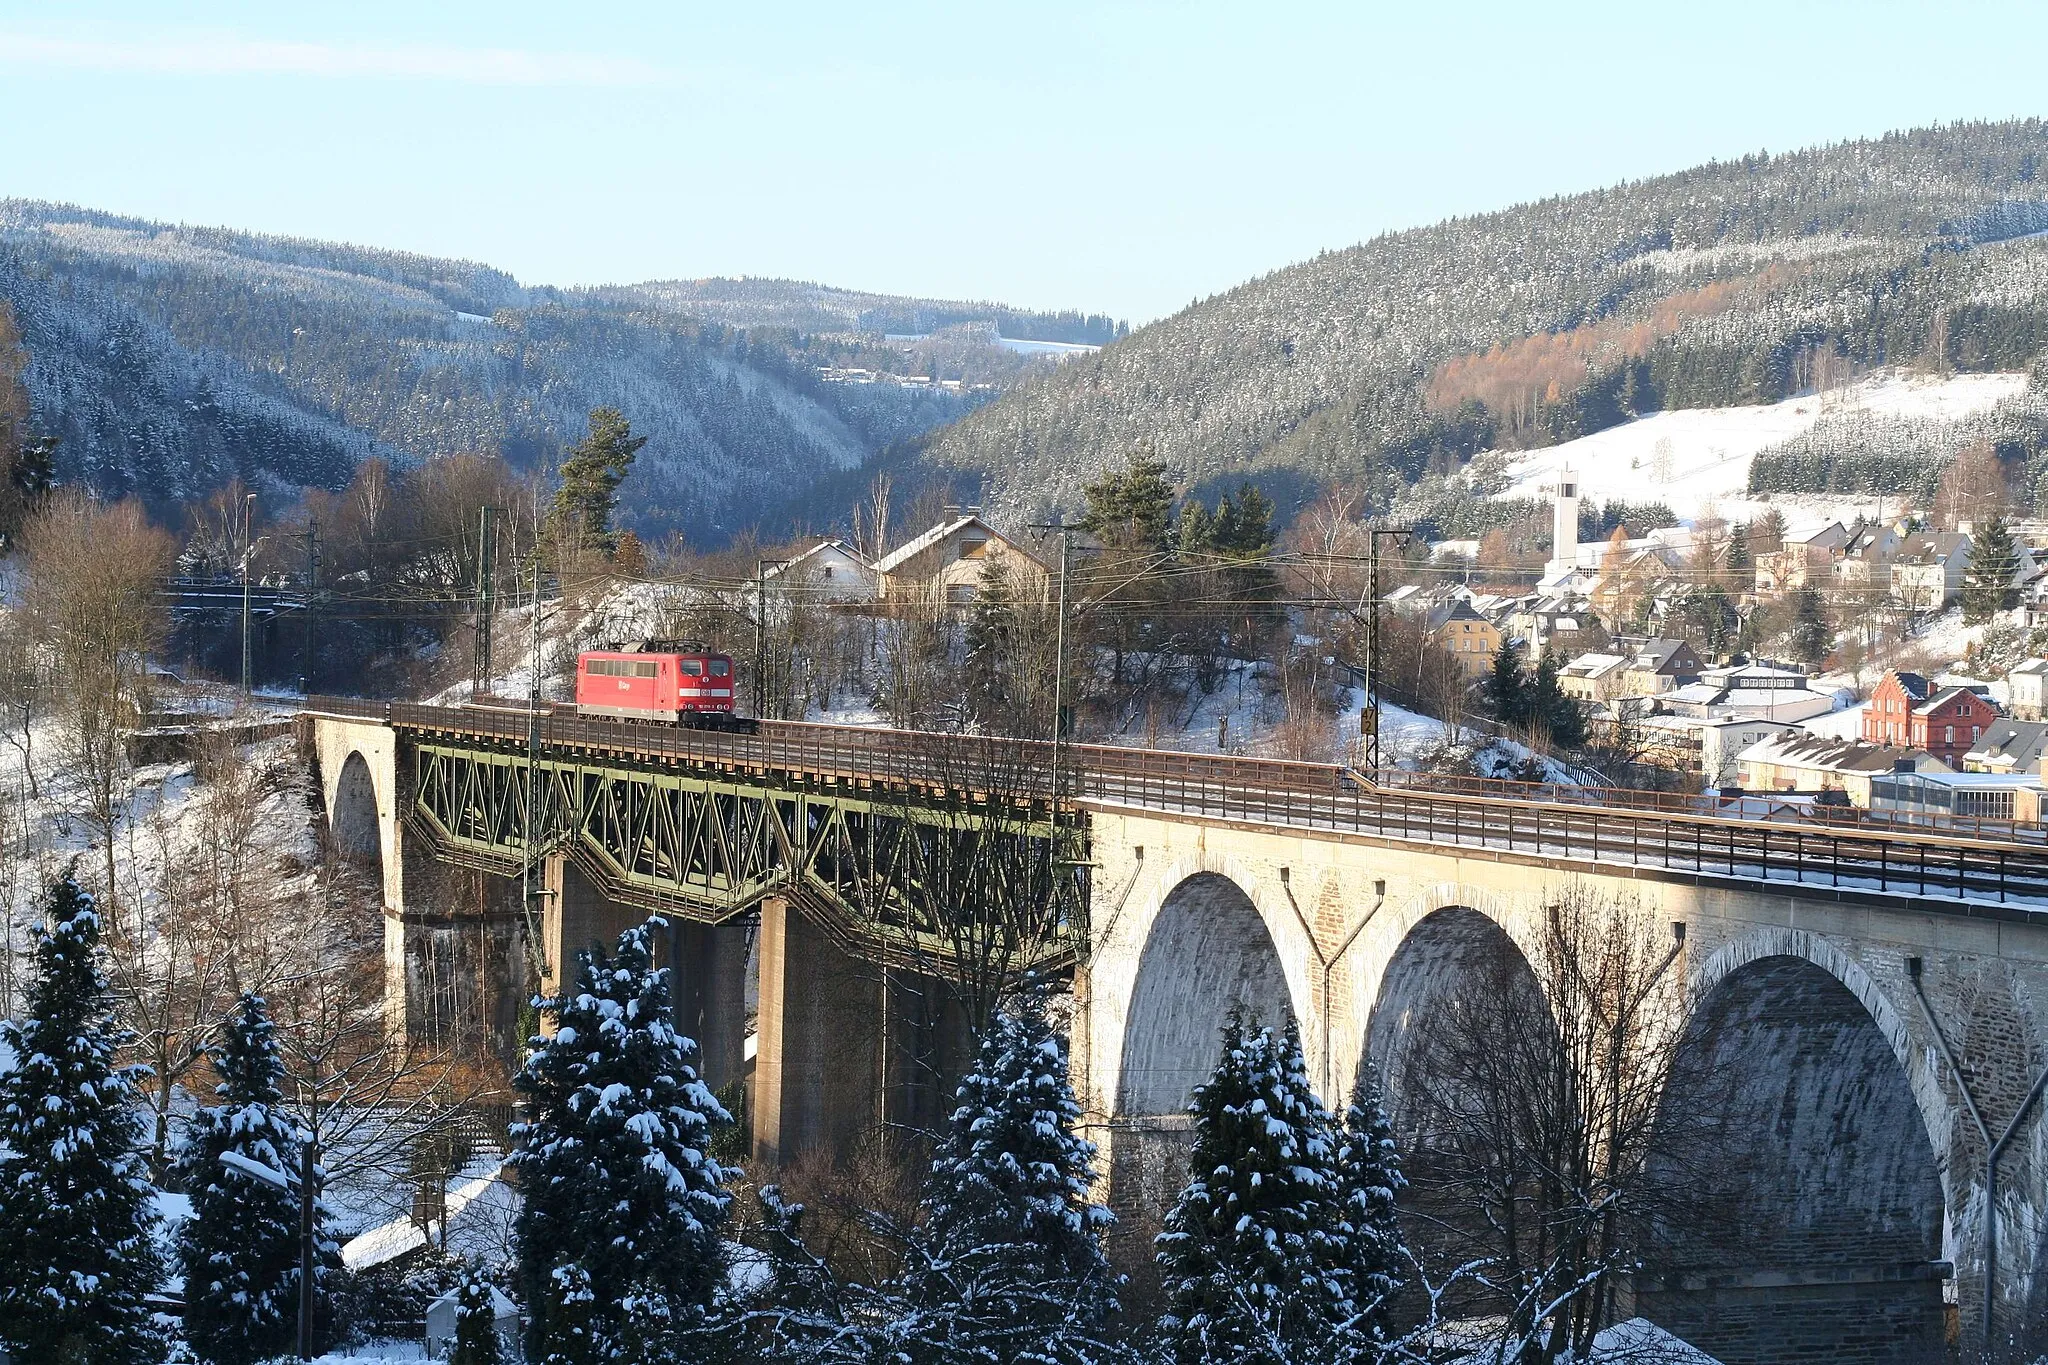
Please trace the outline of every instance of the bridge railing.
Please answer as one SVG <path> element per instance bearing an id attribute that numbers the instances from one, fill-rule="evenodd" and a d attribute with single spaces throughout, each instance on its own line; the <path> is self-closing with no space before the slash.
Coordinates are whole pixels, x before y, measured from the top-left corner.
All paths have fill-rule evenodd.
<path id="1" fill-rule="evenodd" d="M 1697 815 L 1749 821 L 1772 813 L 1758 809 L 1759 803 L 1778 803 L 1782 798 L 1769 791 L 1744 791 L 1739 797 L 1679 793 L 1382 769 L 1358 772 L 1359 781 L 1387 790 L 1412 790 L 1444 795 L 1464 795 L 1676 815 Z M 1798 816 L 1809 824 L 1866 832 L 1949 832 L 1973 838 L 2048 845 L 2048 824 L 1954 814 L 1877 811 L 1859 807 L 1810 804 L 1801 807 Z"/>
<path id="2" fill-rule="evenodd" d="M 1366 783 L 1334 765 L 1063 744 L 1058 795 L 1231 819 L 1557 858 L 1658 867 L 1723 877 L 1982 900 L 2048 904 L 2048 847 L 1990 830 L 1834 827 L 1805 818 L 1757 819 L 1681 809 L 1583 804 L 1511 788 L 1447 792 Z M 525 743 L 532 725 L 547 748 L 856 782 L 1041 801 L 1055 794 L 1050 743 L 798 723 L 764 722 L 758 734 L 687 730 L 668 725 L 486 707 L 456 707 L 314 698 L 307 710 L 447 735 Z"/>
<path id="3" fill-rule="evenodd" d="M 1709 876 L 2006 903 L 2048 904 L 2048 848 L 1927 832 L 1879 833 L 1834 830 L 1797 821 L 1741 820 L 1693 815 L 1640 812 L 1498 798 L 1359 788 L 1337 793 L 1216 786 L 1137 779 L 1090 779 L 1091 794 L 1107 801 L 1261 824 L 1368 834 L 1401 840 L 1559 859 L 1661 868 Z"/>

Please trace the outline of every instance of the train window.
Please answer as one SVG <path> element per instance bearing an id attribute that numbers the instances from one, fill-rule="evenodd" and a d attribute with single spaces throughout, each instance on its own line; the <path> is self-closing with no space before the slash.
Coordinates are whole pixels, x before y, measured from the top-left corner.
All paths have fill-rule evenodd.
<path id="1" fill-rule="evenodd" d="M 725 677 L 729 676 L 731 669 L 730 661 L 725 659 L 715 659 L 710 662 L 709 672 L 712 677 Z"/>
<path id="2" fill-rule="evenodd" d="M 652 661 L 633 661 L 630 665 L 631 676 L 646 678 L 652 678 L 656 676 L 658 671 L 656 663 Z"/>
<path id="3" fill-rule="evenodd" d="M 693 677 L 701 675 L 703 671 L 703 661 L 696 659 L 683 659 L 680 664 L 681 670 L 684 675 Z"/>
<path id="4" fill-rule="evenodd" d="M 618 676 L 621 670 L 619 661 L 599 659 L 592 659 L 587 661 L 586 668 L 587 673 L 594 676 Z"/>

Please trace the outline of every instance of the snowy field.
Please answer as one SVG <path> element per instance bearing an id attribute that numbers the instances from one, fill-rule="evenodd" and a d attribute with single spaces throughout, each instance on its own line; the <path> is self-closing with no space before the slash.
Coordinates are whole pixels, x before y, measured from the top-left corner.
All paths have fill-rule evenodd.
<path id="1" fill-rule="evenodd" d="M 1949 377 L 1878 375 L 1825 399 L 1810 395 L 1761 406 L 1666 411 L 1526 455 L 1508 468 L 1511 484 L 1502 497 L 1546 498 L 1559 469 L 1569 466 L 1580 474 L 1581 496 L 1590 501 L 1664 502 L 1689 523 L 1711 504 L 1730 520 L 1748 520 L 1774 505 L 1791 521 L 1878 513 L 1877 497 L 1777 494 L 1765 502 L 1747 493 L 1751 461 L 1760 450 L 1805 432 L 1822 417 L 1859 411 L 1880 415 L 1952 420 L 1974 415 L 2025 390 L 2025 374 L 1961 374 Z"/>

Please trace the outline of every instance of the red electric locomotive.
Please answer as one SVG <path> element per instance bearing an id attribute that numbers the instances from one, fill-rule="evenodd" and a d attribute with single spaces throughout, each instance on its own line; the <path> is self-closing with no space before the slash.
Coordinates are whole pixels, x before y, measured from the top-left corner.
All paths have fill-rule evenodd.
<path id="1" fill-rule="evenodd" d="M 635 649 L 585 651 L 578 656 L 576 703 L 578 714 L 681 724 L 685 727 L 755 732 L 757 722 L 736 715 L 734 695 L 735 676 L 732 658 L 693 641 L 645 640 Z"/>

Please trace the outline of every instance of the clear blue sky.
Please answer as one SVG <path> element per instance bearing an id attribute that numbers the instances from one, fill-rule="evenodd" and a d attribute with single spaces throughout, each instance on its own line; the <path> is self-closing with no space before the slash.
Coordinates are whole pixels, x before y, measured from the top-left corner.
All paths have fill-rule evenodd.
<path id="1" fill-rule="evenodd" d="M 483 260 L 531 281 L 570 284 L 735 274 L 798 277 L 871 290 L 1089 309 L 1145 321 L 1252 276 L 1383 231 L 1762 149 L 1778 150 L 1941 120 L 2048 113 L 2048 4 L 1445 4 L 1068 4 L 522 3 L 518 0 L 236 4 L 0 0 L 0 192 L 162 218 L 340 239 Z"/>

